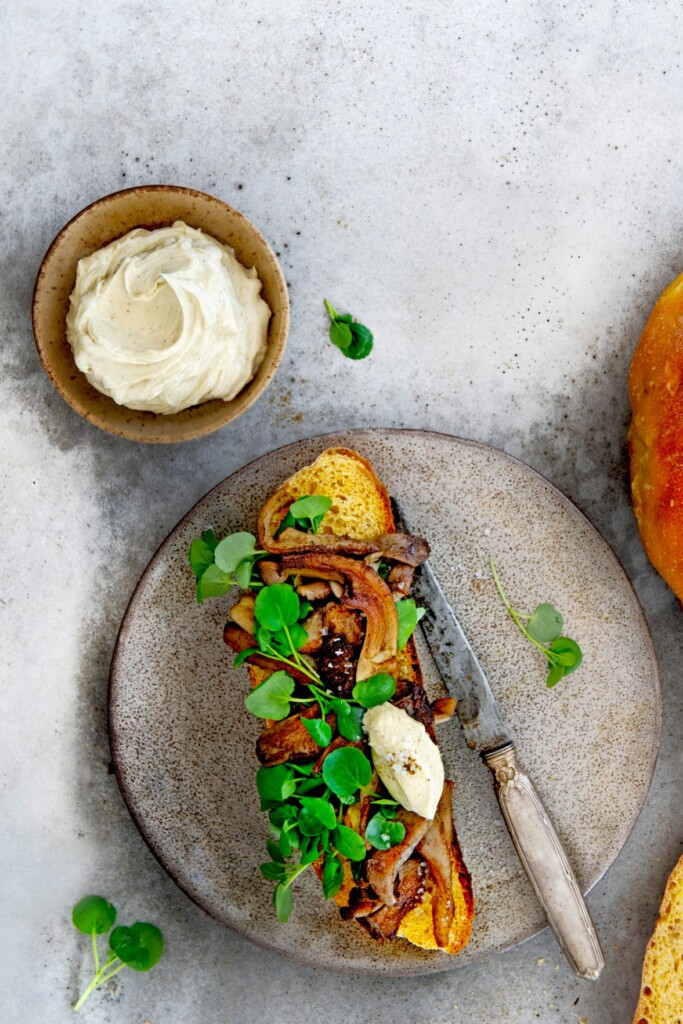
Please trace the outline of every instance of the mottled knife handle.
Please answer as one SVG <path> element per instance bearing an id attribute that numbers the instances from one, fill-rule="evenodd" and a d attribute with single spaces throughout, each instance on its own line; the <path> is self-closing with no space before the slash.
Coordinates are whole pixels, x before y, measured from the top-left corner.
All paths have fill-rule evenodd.
<path id="1" fill-rule="evenodd" d="M 515 747 L 511 744 L 482 757 L 494 774 L 496 792 L 508 828 L 522 863 L 566 958 L 579 976 L 596 980 L 604 967 L 604 958 L 595 929 L 574 874 L 559 840 L 530 779 L 517 763 Z"/>

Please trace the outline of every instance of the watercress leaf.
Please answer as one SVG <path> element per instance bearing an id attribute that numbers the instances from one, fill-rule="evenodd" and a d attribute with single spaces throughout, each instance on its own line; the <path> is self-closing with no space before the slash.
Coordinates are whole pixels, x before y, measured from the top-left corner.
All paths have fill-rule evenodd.
<path id="1" fill-rule="evenodd" d="M 332 838 L 333 844 L 337 851 L 351 860 L 358 861 L 364 859 L 366 854 L 365 844 L 361 836 L 354 830 L 344 825 L 338 824 L 334 830 Z"/>
<path id="2" fill-rule="evenodd" d="M 335 314 L 334 319 L 336 322 L 341 323 L 352 324 L 352 314 Z"/>
<path id="3" fill-rule="evenodd" d="M 303 809 L 299 816 L 298 825 L 302 836 L 319 836 L 325 829 L 323 823 L 313 814 Z"/>
<path id="4" fill-rule="evenodd" d="M 354 798 L 358 788 L 369 785 L 372 774 L 372 766 L 367 757 L 358 749 L 354 747 L 341 747 L 329 753 L 323 762 L 322 771 L 323 779 L 330 790 L 344 802 L 354 802 Z"/>
<path id="5" fill-rule="evenodd" d="M 72 922 L 77 929 L 85 934 L 102 934 L 109 931 L 116 918 L 116 908 L 100 895 L 88 895 L 77 902 L 72 910 Z"/>
<path id="6" fill-rule="evenodd" d="M 267 679 L 248 694 L 244 701 L 246 709 L 257 717 L 278 721 L 284 719 L 290 713 L 290 699 L 295 687 L 294 679 L 284 671 L 280 670 L 274 673 Z"/>
<path id="7" fill-rule="evenodd" d="M 251 581 L 253 563 L 249 560 L 245 560 L 237 566 L 234 575 L 236 585 L 242 589 L 248 589 Z"/>
<path id="8" fill-rule="evenodd" d="M 312 604 L 308 600 L 304 600 L 300 602 L 299 621 L 303 621 L 312 612 L 313 608 Z"/>
<path id="9" fill-rule="evenodd" d="M 325 856 L 322 877 L 322 881 L 323 893 L 326 899 L 332 898 L 338 893 L 343 881 L 344 874 L 342 864 L 338 857 L 334 854 L 327 853 Z"/>
<path id="10" fill-rule="evenodd" d="M 345 805 L 352 805 L 357 802 L 357 794 L 355 793 L 342 796 L 340 795 L 338 798 L 340 802 Z"/>
<path id="11" fill-rule="evenodd" d="M 378 850 L 386 850 L 400 843 L 405 836 L 405 827 L 402 822 L 387 818 L 383 812 L 379 810 L 370 820 L 367 826 L 365 835 L 369 843 Z"/>
<path id="12" fill-rule="evenodd" d="M 314 792 L 317 789 L 321 788 L 324 784 L 320 776 L 316 774 L 316 776 L 309 778 L 297 780 L 297 789 L 296 791 L 298 796 Z"/>
<path id="13" fill-rule="evenodd" d="M 366 357 L 371 352 L 373 345 L 373 334 L 367 327 L 355 321 L 348 325 L 352 335 L 352 343 L 345 351 L 345 355 L 353 359 L 361 359 Z"/>
<path id="14" fill-rule="evenodd" d="M 575 641 L 568 637 L 560 636 L 553 640 L 550 645 L 550 649 L 553 653 L 555 663 L 562 665 L 565 669 L 565 676 L 576 670 L 581 664 L 583 657 L 582 652 L 579 646 Z"/>
<path id="15" fill-rule="evenodd" d="M 343 351 L 349 348 L 353 339 L 350 329 L 351 325 L 335 320 L 330 324 L 329 335 L 331 342 L 337 347 Z"/>
<path id="16" fill-rule="evenodd" d="M 289 511 L 288 511 L 275 533 L 274 536 L 276 538 L 287 528 L 296 528 L 296 522 L 294 518 Z"/>
<path id="17" fill-rule="evenodd" d="M 272 839 L 268 839 L 266 844 L 268 852 L 272 861 L 273 861 L 281 865 L 284 861 L 279 845 L 279 843 Z"/>
<path id="18" fill-rule="evenodd" d="M 255 605 L 255 615 L 260 624 L 273 631 L 279 630 L 286 626 L 292 625 L 298 621 L 300 604 L 298 595 L 290 584 L 273 584 L 262 589 L 256 598 Z"/>
<path id="19" fill-rule="evenodd" d="M 198 582 L 198 592 L 201 596 L 202 600 L 213 597 L 218 597 L 227 593 L 234 586 L 234 581 L 231 575 L 224 572 L 216 565 L 212 563 L 204 572 L 201 578 Z"/>
<path id="20" fill-rule="evenodd" d="M 259 647 L 249 647 L 239 652 L 235 657 L 233 663 L 233 668 L 237 668 L 245 662 L 250 655 L 259 653 Z"/>
<path id="21" fill-rule="evenodd" d="M 289 629 L 290 636 L 292 644 L 295 650 L 298 650 L 306 644 L 308 640 L 308 634 L 301 624 L 299 622 L 295 622 Z"/>
<path id="22" fill-rule="evenodd" d="M 279 802 L 288 800 L 295 792 L 296 784 L 291 769 L 284 764 L 272 767 L 262 767 L 258 769 L 256 776 L 257 789 L 262 801 L 272 801 Z M 270 816 L 271 822 L 279 828 L 286 820 L 296 816 L 296 810 L 292 808 L 287 808 L 285 813 L 277 814 L 272 810 Z"/>
<path id="23" fill-rule="evenodd" d="M 218 544 L 218 540 L 216 535 L 213 529 L 210 528 L 202 533 L 202 540 L 205 542 L 212 552 L 214 552 Z"/>
<path id="24" fill-rule="evenodd" d="M 349 707 L 349 713 L 344 715 L 338 715 L 337 720 L 337 727 L 341 736 L 353 742 L 360 741 L 363 737 L 363 732 L 362 723 L 364 712 L 363 707 Z"/>
<path id="25" fill-rule="evenodd" d="M 309 734 L 320 747 L 327 747 L 331 741 L 332 737 L 332 729 L 323 719 L 308 719 L 302 718 L 301 721 Z"/>
<path id="26" fill-rule="evenodd" d="M 550 642 L 560 635 L 563 624 L 563 617 L 551 604 L 543 603 L 538 605 L 526 625 L 528 632 L 537 640 L 542 643 Z"/>
<path id="27" fill-rule="evenodd" d="M 397 689 L 394 677 L 387 673 L 380 673 L 356 683 L 354 687 L 352 693 L 354 699 L 364 708 L 370 708 L 381 704 L 391 699 Z"/>
<path id="28" fill-rule="evenodd" d="M 335 811 L 333 805 L 327 800 L 315 797 L 301 797 L 302 811 L 319 820 L 325 828 L 332 829 L 335 827 L 336 819 Z M 299 820 L 301 820 L 301 814 Z"/>
<path id="29" fill-rule="evenodd" d="M 546 681 L 546 686 L 550 688 L 554 687 L 567 673 L 565 667 L 559 664 L 550 665 Z"/>
<path id="30" fill-rule="evenodd" d="M 119 926 L 113 929 L 109 942 L 111 948 L 126 965 L 137 971 L 146 971 L 152 968 L 161 958 L 163 951 L 163 938 L 159 928 L 147 922 L 136 922 L 131 927 Z"/>
<path id="31" fill-rule="evenodd" d="M 199 580 L 208 567 L 214 563 L 213 551 L 203 538 L 196 538 L 192 543 L 189 550 L 189 562 L 195 577 Z"/>
<path id="32" fill-rule="evenodd" d="M 396 602 L 396 608 L 398 619 L 398 648 L 402 650 L 415 629 L 420 620 L 425 613 L 425 608 L 417 607 L 415 600 L 411 598 L 406 598 Z"/>
<path id="33" fill-rule="evenodd" d="M 289 825 L 294 825 L 298 814 L 297 808 L 292 804 L 281 803 L 269 811 L 269 821 L 275 828 L 282 829 Z M 257 786 L 259 783 L 260 771 L 270 772 L 275 769 L 267 768 L 261 769 L 257 772 Z M 270 791 L 266 790 L 266 796 L 261 799 L 272 800 L 273 798 L 269 795 Z M 280 799 L 286 799 L 293 794 L 289 791 L 286 796 Z M 276 766 L 279 768 L 285 767 L 283 766 Z"/>
<path id="34" fill-rule="evenodd" d="M 268 861 L 259 865 L 260 872 L 263 877 L 269 880 L 279 880 L 284 876 L 285 870 L 285 864 L 281 862 Z"/>
<path id="35" fill-rule="evenodd" d="M 217 546 L 214 553 L 214 559 L 217 566 L 226 573 L 233 573 L 245 559 L 254 560 L 256 539 L 252 534 L 245 532 L 238 532 L 230 535 L 222 540 Z"/>
<path id="36" fill-rule="evenodd" d="M 285 859 L 291 856 L 292 850 L 292 844 L 288 830 L 283 829 L 280 834 L 278 844 L 278 852 L 280 856 L 280 859 Z M 277 859 L 274 856 L 273 859 Z"/>
<path id="37" fill-rule="evenodd" d="M 323 516 L 327 513 L 333 504 L 332 499 L 324 495 L 313 495 L 301 497 L 291 505 L 289 510 L 296 519 L 312 519 Z"/>
<path id="38" fill-rule="evenodd" d="M 293 896 L 290 888 L 281 883 L 276 886 L 274 893 L 273 901 L 277 916 L 279 921 L 283 923 L 287 922 L 293 908 Z"/>
<path id="39" fill-rule="evenodd" d="M 302 852 L 299 863 L 301 865 L 308 865 L 317 860 L 321 853 L 321 849 L 320 842 L 313 837 L 312 838 L 312 842 L 306 852 Z"/>
<path id="40" fill-rule="evenodd" d="M 314 767 L 314 763 L 302 764 L 297 764 L 286 762 L 286 766 L 294 772 L 305 776 L 309 776 L 313 773 Z"/>

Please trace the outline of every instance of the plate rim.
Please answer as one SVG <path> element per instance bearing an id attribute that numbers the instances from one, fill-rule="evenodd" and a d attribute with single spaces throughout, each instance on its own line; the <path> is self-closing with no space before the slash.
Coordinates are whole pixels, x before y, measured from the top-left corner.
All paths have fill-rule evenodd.
<path id="1" fill-rule="evenodd" d="M 228 481 L 240 475 L 262 459 L 306 442 L 321 442 L 348 434 L 350 443 L 357 434 L 396 435 L 417 434 L 495 453 L 520 467 L 550 489 L 567 510 L 599 537 L 627 585 L 626 591 L 643 618 L 647 643 L 654 667 L 654 698 L 657 729 L 650 757 L 649 771 L 642 798 L 634 813 L 623 842 L 612 858 L 584 892 L 585 897 L 596 887 L 623 852 L 641 816 L 651 789 L 660 750 L 663 706 L 659 664 L 649 623 L 632 581 L 623 564 L 611 545 L 581 509 L 545 476 L 519 458 L 485 442 L 431 429 L 386 427 L 355 427 L 304 437 L 269 450 L 253 458 L 217 483 L 193 504 L 158 545 L 138 579 L 123 614 L 112 655 L 107 690 L 107 721 L 111 760 L 118 787 L 125 805 L 145 844 L 164 871 L 185 895 L 211 918 L 260 948 L 294 962 L 339 974 L 390 977 L 424 976 L 468 967 L 476 962 L 482 962 L 522 945 L 548 929 L 547 923 L 532 934 L 503 947 L 480 954 L 471 961 L 433 951 L 444 958 L 439 966 L 426 970 L 418 964 L 402 965 L 396 970 L 384 970 L 375 966 L 348 966 L 343 963 L 330 962 L 322 966 L 297 950 L 283 949 L 265 938 L 255 937 L 237 922 L 229 922 L 218 916 L 197 897 L 191 894 L 165 862 L 162 855 L 148 836 L 117 764 L 118 739 L 112 708 L 116 693 L 118 661 L 121 646 L 125 640 L 140 592 L 163 552 L 198 507 Z"/>

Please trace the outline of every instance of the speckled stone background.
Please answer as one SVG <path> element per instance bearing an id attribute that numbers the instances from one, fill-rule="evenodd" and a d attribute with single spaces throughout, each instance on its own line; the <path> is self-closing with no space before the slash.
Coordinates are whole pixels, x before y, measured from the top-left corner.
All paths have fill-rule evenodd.
<path id="1" fill-rule="evenodd" d="M 130 917 L 156 919 L 166 933 L 168 956 L 150 976 L 123 975 L 85 1011 L 93 1022 L 254 1022 L 269 1019 L 406 1024 L 416 1021 L 623 1024 L 635 1006 L 641 960 L 668 872 L 683 847 L 680 656 L 683 633 L 679 607 L 643 556 L 628 503 L 624 438 L 628 415 L 626 380 L 631 353 L 656 295 L 683 266 L 680 140 L 683 134 L 678 8 L 674 3 L 470 4 L 195 1 L 192 5 L 11 0 L 2 7 L 2 312 L 2 616 L 0 909 L 5 939 L 0 960 L 0 1020 L 66 1022 L 79 988 L 87 981 L 87 951 L 67 920 L 70 904 L 86 891 L 103 891 Z M 596 985 L 574 979 L 549 933 L 486 963 L 419 980 L 353 979 L 304 968 L 256 949 L 201 914 L 162 872 L 131 823 L 109 771 L 105 702 L 109 659 L 129 593 L 157 545 L 191 504 L 229 472 L 274 446 L 327 430 L 383 425 L 429 427 L 488 441 L 529 462 L 578 503 L 620 555 L 646 609 L 660 663 L 665 706 L 661 754 L 647 806 L 624 851 L 590 898 L 609 964 Z M 155 181 L 197 186 L 236 205 L 261 228 L 280 254 L 290 287 L 293 326 L 287 353 L 271 390 L 242 420 L 211 438 L 182 447 L 148 448 L 110 438 L 79 419 L 52 390 L 33 349 L 29 318 L 32 283 L 42 254 L 59 227 L 83 205 L 120 186 Z M 365 364 L 350 364 L 325 344 L 322 295 L 359 316 L 376 331 L 376 352 Z"/>

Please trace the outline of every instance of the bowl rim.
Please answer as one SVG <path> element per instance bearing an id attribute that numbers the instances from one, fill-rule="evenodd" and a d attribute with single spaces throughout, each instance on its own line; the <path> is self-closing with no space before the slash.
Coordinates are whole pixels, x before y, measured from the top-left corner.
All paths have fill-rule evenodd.
<path id="1" fill-rule="evenodd" d="M 155 183 L 127 187 L 97 198 L 74 214 L 59 230 L 46 249 L 38 268 L 31 299 L 31 318 L 34 341 L 42 366 L 61 397 L 83 418 L 93 425 L 114 436 L 135 442 L 169 444 L 193 440 L 213 433 L 237 419 L 251 407 L 267 388 L 274 376 L 282 359 L 288 337 L 290 321 L 290 307 L 287 283 L 276 254 L 261 232 L 245 214 L 216 196 L 187 186 Z M 229 408 L 230 403 L 225 403 L 226 415 L 217 422 L 202 423 L 201 418 L 189 422 L 187 429 L 174 436 L 141 430 L 136 425 L 114 426 L 101 413 L 85 408 L 57 376 L 44 348 L 38 314 L 43 296 L 42 290 L 53 255 L 69 232 L 95 209 L 112 203 L 126 195 L 164 193 L 170 193 L 189 196 L 218 205 L 244 224 L 257 242 L 263 247 L 273 266 L 281 298 L 281 327 L 274 344 L 268 343 L 262 364 L 270 354 L 269 363 L 261 379 L 242 408 L 236 411 Z M 253 377 L 231 402 L 235 400 L 255 382 Z M 201 408 L 202 404 L 212 405 L 221 399 L 215 399 L 191 408 Z M 128 233 L 113 236 L 105 245 Z M 100 393 L 101 398 L 115 404 L 112 399 Z M 163 414 L 143 413 L 157 418 Z M 133 414 L 144 412 L 140 410 L 128 410 Z M 182 416 L 185 410 L 170 416 Z"/>

